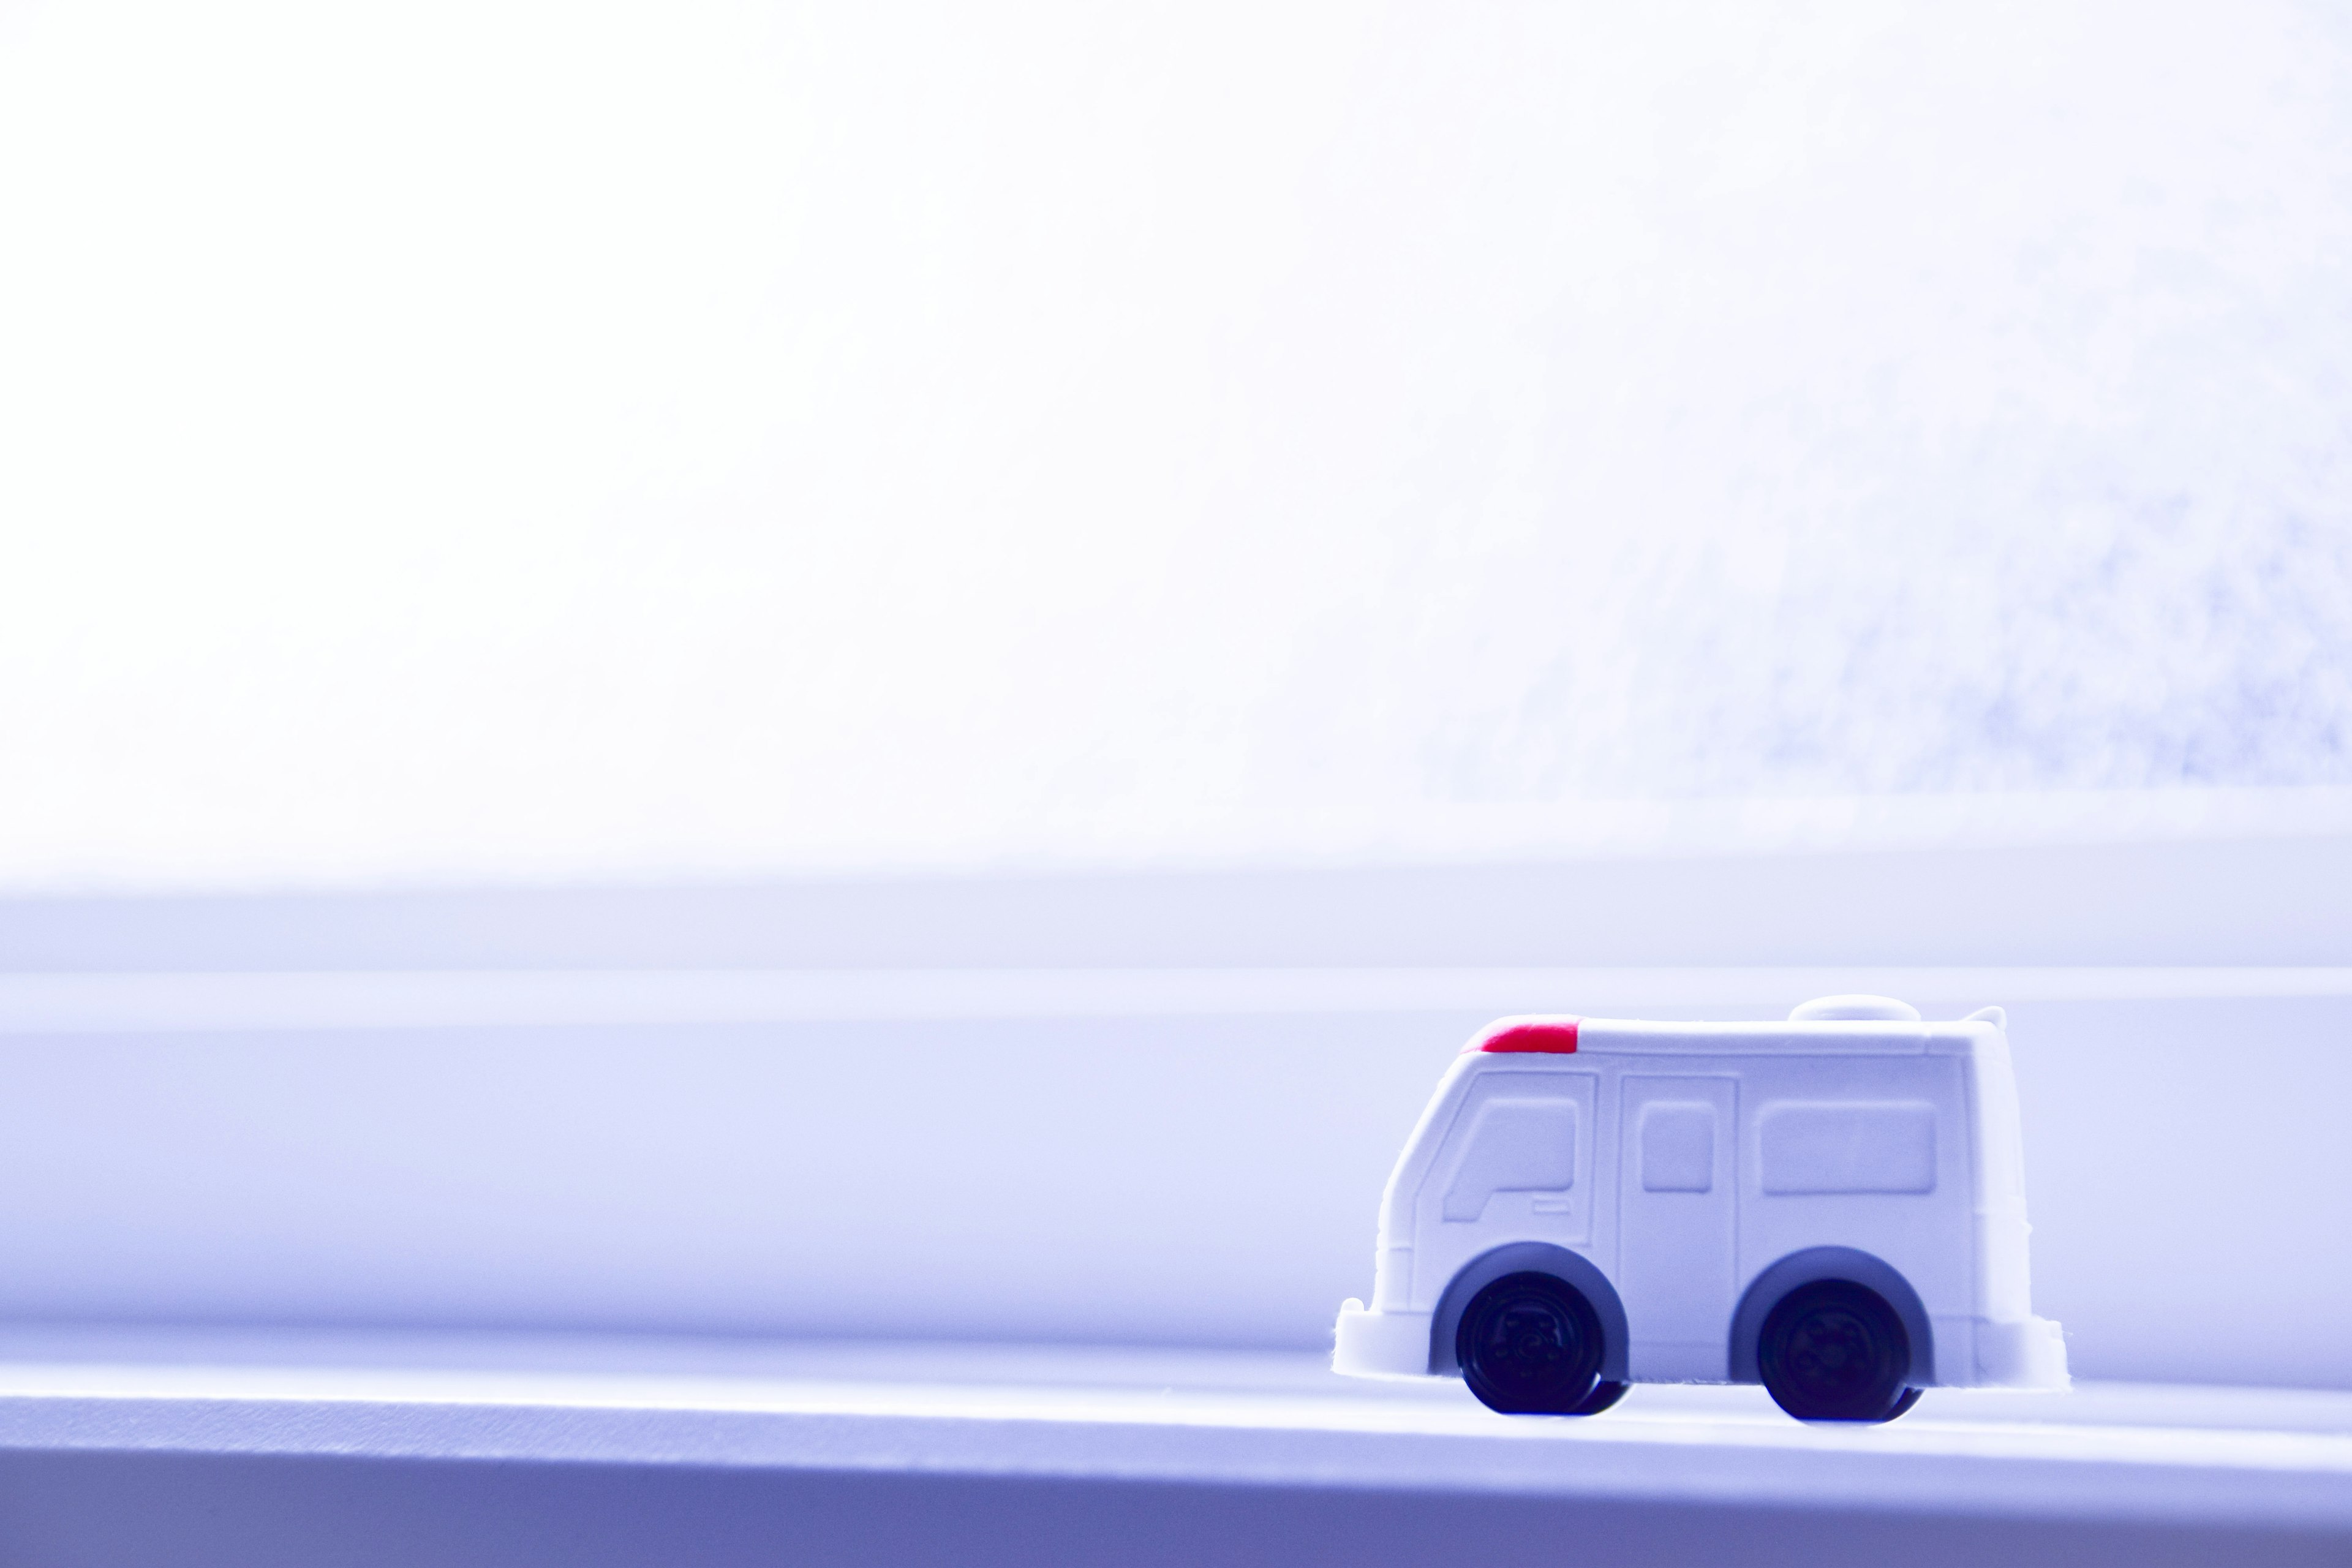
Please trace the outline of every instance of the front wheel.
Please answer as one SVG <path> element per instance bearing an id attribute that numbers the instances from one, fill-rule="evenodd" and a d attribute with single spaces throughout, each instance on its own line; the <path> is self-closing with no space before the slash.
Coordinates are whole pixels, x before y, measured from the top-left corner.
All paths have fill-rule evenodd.
<path id="1" fill-rule="evenodd" d="M 1601 1331 L 1597 1315 L 1581 1292 L 1556 1277 L 1529 1270 L 1503 1277 L 1482 1288 L 1464 1310 L 1455 1336 L 1456 1356 L 1470 1391 L 1491 1409 L 1508 1414 L 1589 1415 L 1615 1401 L 1601 1379 Z"/>
<path id="2" fill-rule="evenodd" d="M 1876 1292 L 1851 1280 L 1826 1279 L 1800 1286 L 1782 1298 L 1766 1317 L 1758 1344 L 1759 1370 L 1767 1392 L 1784 1411 L 1799 1419 L 1876 1423 L 1894 1419 L 1915 1404 L 1918 1391 L 1907 1384 L 1912 1363 L 1908 1337 L 1898 1313 Z"/>
<path id="3" fill-rule="evenodd" d="M 1591 1415 L 1605 1411 L 1620 1401 L 1629 1390 L 1629 1384 L 1622 1382 L 1601 1381 L 1596 1384 L 1592 1393 L 1570 1414 L 1580 1415 Z"/>

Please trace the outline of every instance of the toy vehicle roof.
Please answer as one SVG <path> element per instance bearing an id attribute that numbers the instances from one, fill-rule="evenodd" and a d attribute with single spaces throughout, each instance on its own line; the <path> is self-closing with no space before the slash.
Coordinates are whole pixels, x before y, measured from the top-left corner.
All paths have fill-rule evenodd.
<path id="1" fill-rule="evenodd" d="M 1502 1018 L 1474 1038 L 1465 1050 L 1490 1057 L 1594 1055 L 1753 1054 L 1964 1054 L 2001 1037 L 1998 1024 L 1980 1019 L 1948 1022 L 1868 1019 L 1738 1022 L 1669 1022 L 1561 1016 Z"/>

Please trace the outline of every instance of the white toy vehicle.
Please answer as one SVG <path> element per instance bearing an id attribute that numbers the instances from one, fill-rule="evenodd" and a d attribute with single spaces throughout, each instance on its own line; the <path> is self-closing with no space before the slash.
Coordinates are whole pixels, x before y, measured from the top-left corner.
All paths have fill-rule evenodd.
<path id="1" fill-rule="evenodd" d="M 1785 1023 L 1675 1024 L 1559 1017 L 1503 1019 L 1472 1041 L 1445 1075 L 1394 1168 L 1381 1205 L 1372 1305 L 1346 1302 L 1338 1320 L 1335 1370 L 1370 1376 L 1463 1375 L 1477 1398 L 1507 1413 L 1592 1414 L 1616 1402 L 1630 1382 L 1760 1383 L 1798 1418 L 1883 1421 L 1901 1415 L 1927 1385 L 2064 1388 L 2068 1376 L 2059 1325 L 2031 1315 L 2019 1108 L 2001 1010 L 1990 1007 L 1956 1023 L 1921 1023 L 1916 1009 L 1885 998 L 1845 996 L 1804 1004 Z"/>

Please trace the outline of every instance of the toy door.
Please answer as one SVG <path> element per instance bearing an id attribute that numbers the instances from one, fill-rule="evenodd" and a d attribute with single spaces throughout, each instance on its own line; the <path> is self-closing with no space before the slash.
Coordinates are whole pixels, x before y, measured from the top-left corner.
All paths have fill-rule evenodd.
<path id="1" fill-rule="evenodd" d="M 1622 1080 L 1620 1142 L 1618 1285 L 1628 1316 L 1633 1376 L 1642 1380 L 1723 1380 L 1728 1373 L 1728 1341 L 1736 1281 L 1738 1223 L 1734 1152 L 1738 1083 L 1727 1076 L 1628 1076 Z"/>

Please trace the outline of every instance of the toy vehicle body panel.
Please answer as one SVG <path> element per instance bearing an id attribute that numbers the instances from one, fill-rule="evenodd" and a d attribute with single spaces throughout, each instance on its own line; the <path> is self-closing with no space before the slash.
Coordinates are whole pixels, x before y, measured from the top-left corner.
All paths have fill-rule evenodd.
<path id="1" fill-rule="evenodd" d="M 1957 1023 L 1922 1023 L 1898 1003 L 1844 1008 L 1814 1003 L 1783 1024 L 1673 1024 L 1589 1019 L 1504 1019 L 1456 1058 L 1407 1143 L 1382 1196 L 1371 1305 L 1346 1304 L 1338 1326 L 1335 1369 L 1361 1375 L 1444 1375 L 1455 1371 L 1449 1318 L 1480 1280 L 1522 1267 L 1577 1278 L 1612 1332 L 1604 1375 L 1629 1382 L 1755 1382 L 1757 1329 L 1776 1300 L 1811 1279 L 1859 1279 L 1886 1299 L 1909 1324 L 1915 1385 L 2064 1387 L 2064 1351 L 2057 1325 L 2031 1314 L 2020 1118 L 2002 1018 L 1996 1009 Z"/>

